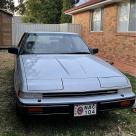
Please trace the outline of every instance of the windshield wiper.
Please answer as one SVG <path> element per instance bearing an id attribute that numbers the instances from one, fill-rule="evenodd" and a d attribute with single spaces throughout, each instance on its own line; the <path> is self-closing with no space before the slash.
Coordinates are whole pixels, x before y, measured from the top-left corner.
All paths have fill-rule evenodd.
<path id="1" fill-rule="evenodd" d="M 70 54 L 90 54 L 90 52 L 73 52 Z"/>
<path id="2" fill-rule="evenodd" d="M 20 54 L 32 55 L 30 54 L 90 54 L 90 52 L 74 52 L 62 53 L 38 53 L 28 52 L 24 52 Z"/>

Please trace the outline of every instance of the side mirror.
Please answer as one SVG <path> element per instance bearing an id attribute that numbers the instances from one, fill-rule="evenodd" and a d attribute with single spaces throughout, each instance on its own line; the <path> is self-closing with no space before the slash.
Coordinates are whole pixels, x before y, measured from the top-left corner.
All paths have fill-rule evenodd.
<path id="1" fill-rule="evenodd" d="M 8 47 L 8 53 L 15 54 L 17 55 L 19 53 L 18 48 L 14 47 L 10 47 L 9 49 Z"/>
<path id="2" fill-rule="evenodd" d="M 91 48 L 89 49 L 91 53 L 91 54 L 95 54 L 99 52 L 99 49 L 97 48 Z"/>

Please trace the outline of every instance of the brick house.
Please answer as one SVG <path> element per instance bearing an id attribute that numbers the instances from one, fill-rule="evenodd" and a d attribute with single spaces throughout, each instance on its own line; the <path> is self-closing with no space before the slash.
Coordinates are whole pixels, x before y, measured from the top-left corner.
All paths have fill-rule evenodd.
<path id="1" fill-rule="evenodd" d="M 3 47 L 7 46 L 11 46 L 12 44 L 12 15 L 13 17 L 12 13 L 8 12 L 4 10 L 0 9 L 0 48 Z"/>
<path id="2" fill-rule="evenodd" d="M 81 24 L 82 26 L 82 36 L 91 48 L 92 47 L 99 48 L 99 54 L 98 54 L 100 57 L 112 60 L 116 66 L 127 72 L 131 74 L 136 75 L 136 0 L 91 0 L 81 5 L 65 11 L 65 14 L 71 15 L 72 17 L 72 23 L 77 24 Z"/>

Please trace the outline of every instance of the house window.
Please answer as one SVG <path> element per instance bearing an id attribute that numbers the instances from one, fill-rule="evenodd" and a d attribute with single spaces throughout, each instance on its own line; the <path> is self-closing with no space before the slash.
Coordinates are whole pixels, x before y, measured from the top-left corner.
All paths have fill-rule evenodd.
<path id="1" fill-rule="evenodd" d="M 121 3 L 120 2 L 118 15 L 119 16 L 118 23 L 118 31 L 121 32 L 136 31 L 136 0 L 127 0 L 125 1 Z"/>
<path id="2" fill-rule="evenodd" d="M 93 31 L 97 31 L 95 32 L 100 31 L 104 30 L 103 29 L 103 9 L 101 8 L 97 8 L 99 9 L 95 9 L 93 12 L 92 17 L 92 22 L 91 27 L 92 25 L 91 30 Z"/>

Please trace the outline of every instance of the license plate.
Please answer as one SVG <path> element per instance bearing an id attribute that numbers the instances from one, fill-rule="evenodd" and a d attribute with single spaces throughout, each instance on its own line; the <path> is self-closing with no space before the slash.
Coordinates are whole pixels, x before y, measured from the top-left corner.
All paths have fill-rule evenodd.
<path id="1" fill-rule="evenodd" d="M 74 117 L 87 116 L 92 115 L 96 115 L 97 108 L 97 104 L 89 104 L 87 105 L 75 105 L 74 108 Z"/>

